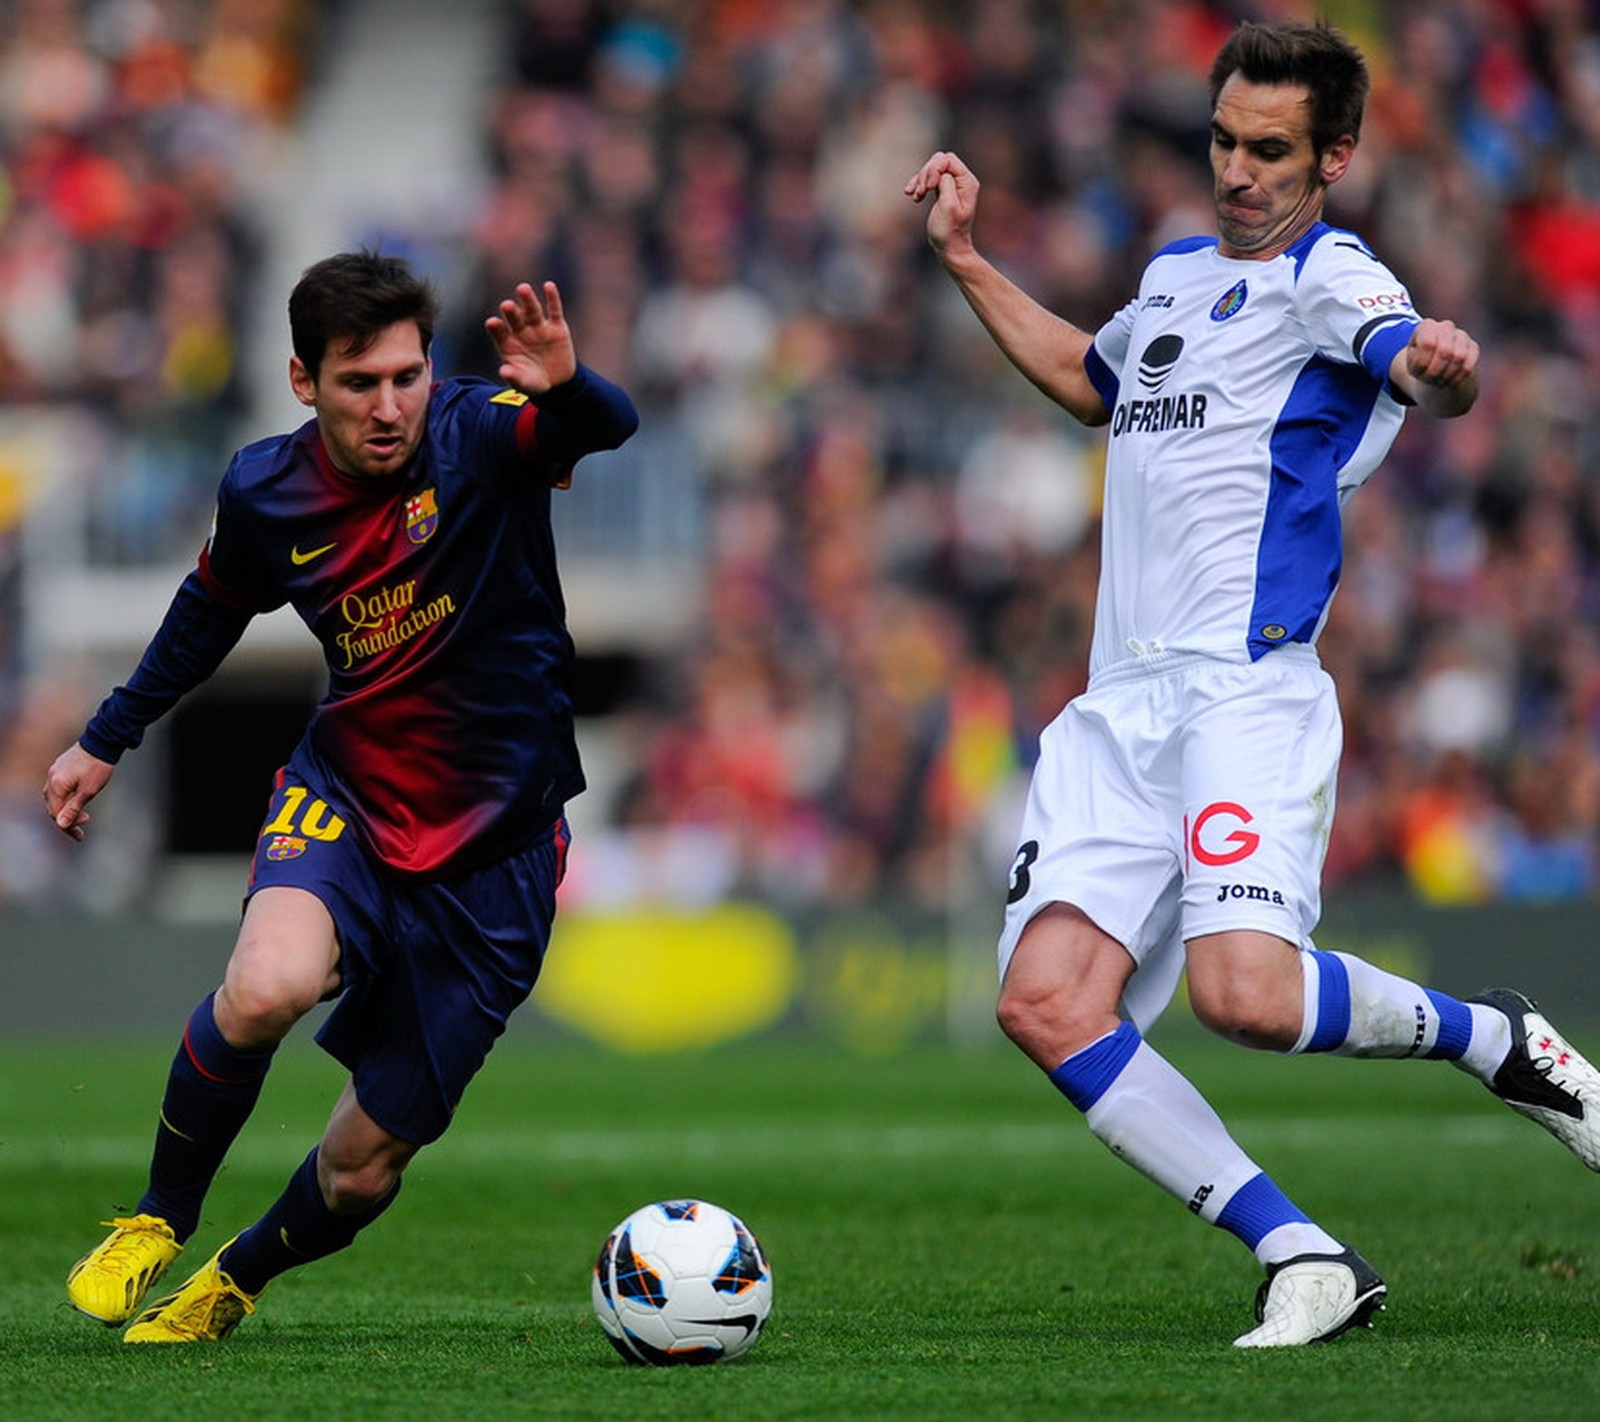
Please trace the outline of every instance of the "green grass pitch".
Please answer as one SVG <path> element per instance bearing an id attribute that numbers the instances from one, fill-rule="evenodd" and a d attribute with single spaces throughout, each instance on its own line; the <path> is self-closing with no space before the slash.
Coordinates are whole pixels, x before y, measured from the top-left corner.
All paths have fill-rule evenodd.
<path id="1" fill-rule="evenodd" d="M 138 1196 L 169 1045 L 0 1045 L 0 1413 L 10 1422 L 156 1417 L 344 1422 L 497 1422 L 501 1419 L 919 1419 L 1338 1419 L 1592 1419 L 1600 1416 L 1600 1182 L 1542 1133 L 1445 1065 L 1274 1059 L 1211 1042 L 1184 1029 L 1157 1036 L 1291 1196 L 1380 1267 L 1392 1292 L 1376 1329 L 1322 1348 L 1241 1354 L 1229 1345 L 1246 1327 L 1259 1272 L 1248 1253 L 1111 1159 L 1043 1079 L 1008 1049 L 925 1050 L 876 1062 L 797 1042 L 635 1060 L 513 1035 L 493 1056 L 446 1139 L 417 1159 L 399 1205 L 349 1252 L 281 1279 L 229 1341 L 195 1348 L 130 1348 L 65 1305 L 61 1278 L 104 1220 Z M 590 1314 L 588 1268 L 607 1230 L 629 1210 L 654 1198 L 709 1197 L 744 1216 L 775 1266 L 775 1308 L 765 1336 L 742 1361 L 708 1369 L 632 1369 L 616 1358 Z M 177 1277 L 260 1212 L 314 1138 L 339 1082 L 333 1063 L 299 1038 L 284 1048 L 261 1104 L 218 1184 Z"/>

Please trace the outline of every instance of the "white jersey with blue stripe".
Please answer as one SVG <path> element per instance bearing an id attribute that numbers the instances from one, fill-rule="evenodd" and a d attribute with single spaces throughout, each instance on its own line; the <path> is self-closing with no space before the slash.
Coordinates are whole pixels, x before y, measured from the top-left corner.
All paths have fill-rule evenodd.
<path id="1" fill-rule="evenodd" d="M 1111 413 L 1100 580 L 1090 672 L 1190 653 L 1232 662 L 1251 661 L 1286 643 L 1315 643 L 1342 570 L 1341 504 L 1376 469 L 1398 432 L 1405 410 L 1386 379 L 1391 360 L 1408 341 L 1419 319 L 1401 282 L 1354 235 L 1319 223 L 1283 254 L 1265 261 L 1225 258 L 1212 237 L 1169 244 L 1149 262 L 1136 297 L 1097 332 L 1086 360 L 1088 373 Z"/>

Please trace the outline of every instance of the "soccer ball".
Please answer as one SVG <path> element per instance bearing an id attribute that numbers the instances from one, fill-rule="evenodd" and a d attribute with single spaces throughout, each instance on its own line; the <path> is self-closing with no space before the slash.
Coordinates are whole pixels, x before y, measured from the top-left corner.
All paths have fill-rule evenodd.
<path id="1" fill-rule="evenodd" d="M 654 1365 L 705 1364 L 735 1358 L 753 1346 L 767 1320 L 772 1298 L 772 1272 L 752 1232 L 731 1212 L 702 1200 L 660 1200 L 633 1212 L 614 1228 L 601 1248 L 593 1270 L 592 1298 L 595 1315 L 617 1352 L 629 1362 Z"/>

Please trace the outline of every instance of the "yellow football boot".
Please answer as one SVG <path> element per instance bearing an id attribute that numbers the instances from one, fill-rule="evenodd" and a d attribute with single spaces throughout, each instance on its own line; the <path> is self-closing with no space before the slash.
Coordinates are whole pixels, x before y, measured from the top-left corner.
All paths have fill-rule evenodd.
<path id="1" fill-rule="evenodd" d="M 228 1335 L 244 1317 L 254 1312 L 258 1296 L 246 1293 L 220 1268 L 219 1259 L 227 1244 L 174 1293 L 163 1297 L 142 1312 L 124 1334 L 124 1343 L 190 1343 L 220 1340 Z"/>
<path id="2" fill-rule="evenodd" d="M 73 1266 L 66 1279 L 67 1296 L 76 1309 L 112 1327 L 124 1323 L 137 1311 L 149 1288 L 162 1276 L 182 1249 L 166 1221 L 156 1216 L 141 1214 L 102 1222 L 113 1229 L 111 1234 Z"/>

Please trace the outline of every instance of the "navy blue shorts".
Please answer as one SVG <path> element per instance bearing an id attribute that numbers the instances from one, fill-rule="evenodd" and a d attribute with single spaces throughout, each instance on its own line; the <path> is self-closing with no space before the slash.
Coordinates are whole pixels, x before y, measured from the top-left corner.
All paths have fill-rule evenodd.
<path id="1" fill-rule="evenodd" d="M 569 839 L 567 822 L 561 817 L 529 848 L 489 866 L 451 878 L 420 882 L 392 875 L 367 853 L 356 834 L 305 784 L 287 770 L 279 773 L 252 866 L 248 895 L 265 887 L 290 886 L 314 893 L 332 915 L 340 948 L 338 1003 L 316 1036 L 319 1044 L 350 1070 L 358 1101 L 369 1116 L 390 1133 L 417 1146 L 442 1136 L 461 1097 L 515 1010 L 533 991 L 548 943 Z"/>

